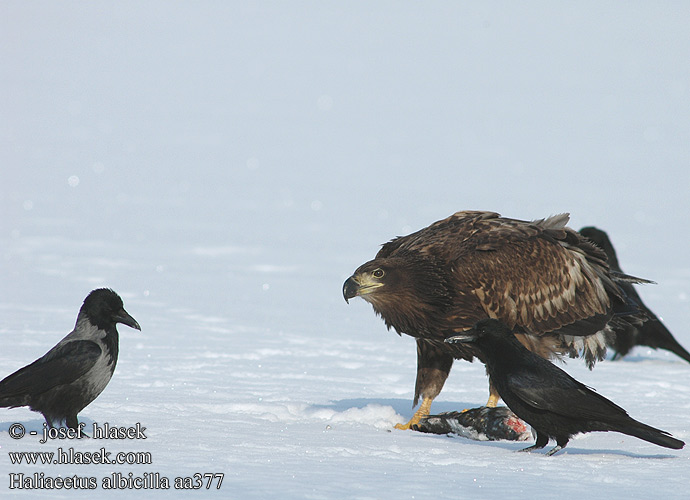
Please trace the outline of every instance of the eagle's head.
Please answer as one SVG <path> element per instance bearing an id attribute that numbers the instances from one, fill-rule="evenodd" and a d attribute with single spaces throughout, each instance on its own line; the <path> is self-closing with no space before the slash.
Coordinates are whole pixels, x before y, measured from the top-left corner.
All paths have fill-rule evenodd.
<path id="1" fill-rule="evenodd" d="M 450 303 L 451 299 L 446 280 L 446 275 L 431 259 L 425 258 L 399 257 L 380 257 L 363 264 L 343 284 L 343 295 L 346 301 L 358 296 L 371 303 L 374 309 L 384 320 L 389 328 L 393 327 L 400 333 L 406 333 L 414 335 L 414 331 L 427 330 L 430 321 L 438 320 L 438 313 L 442 312 Z"/>
<path id="2" fill-rule="evenodd" d="M 343 286 L 343 296 L 348 303 L 351 298 L 359 296 L 371 303 L 376 303 L 381 297 L 395 294 L 397 289 L 400 288 L 401 282 L 405 281 L 401 269 L 388 259 L 375 259 L 364 264 L 357 269 L 352 276 L 347 279 Z"/>

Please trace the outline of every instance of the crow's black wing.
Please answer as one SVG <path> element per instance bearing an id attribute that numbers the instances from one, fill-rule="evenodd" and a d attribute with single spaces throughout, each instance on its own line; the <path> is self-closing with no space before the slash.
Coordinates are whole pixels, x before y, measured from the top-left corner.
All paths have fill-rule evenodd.
<path id="1" fill-rule="evenodd" d="M 567 417 L 594 420 L 606 419 L 616 415 L 628 415 L 625 410 L 606 398 L 571 377 L 565 372 L 555 366 L 551 365 L 555 369 L 547 372 L 536 372 L 529 370 L 522 370 L 508 374 L 508 383 L 512 392 L 526 404 L 540 410 L 544 410 Z"/>
<path id="2" fill-rule="evenodd" d="M 75 340 L 56 347 L 41 358 L 10 375 L 0 382 L 0 398 L 19 396 L 27 394 L 40 394 L 57 386 L 71 383 L 87 373 L 94 365 L 101 354 L 101 348 L 94 342 L 87 340 Z"/>

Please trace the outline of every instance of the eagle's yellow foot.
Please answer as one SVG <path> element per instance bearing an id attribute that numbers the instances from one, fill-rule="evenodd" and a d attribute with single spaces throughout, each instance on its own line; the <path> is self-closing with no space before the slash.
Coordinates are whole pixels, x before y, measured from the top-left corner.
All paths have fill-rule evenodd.
<path id="1" fill-rule="evenodd" d="M 432 398 L 424 398 L 420 407 L 413 416 L 407 423 L 403 424 L 396 424 L 394 427 L 401 430 L 409 430 L 413 426 L 418 424 L 422 418 L 428 417 L 431 404 L 433 400 Z"/>
<path id="2" fill-rule="evenodd" d="M 417 425 L 421 419 L 423 417 L 427 415 L 418 415 L 416 412 L 415 415 L 406 423 L 405 424 L 401 423 L 395 424 L 394 428 L 402 430 L 409 430 L 413 425 Z"/>
<path id="3" fill-rule="evenodd" d="M 486 407 L 491 408 L 496 408 L 499 400 L 500 400 L 500 397 L 497 393 L 491 392 L 488 400 L 486 404 Z M 464 413 L 470 410 L 471 409 L 465 409 L 460 412 L 460 413 Z"/>
<path id="4" fill-rule="evenodd" d="M 498 402 L 500 398 L 500 396 L 492 391 L 490 391 L 490 395 L 488 400 L 486 404 L 486 407 L 493 408 L 497 407 Z"/>

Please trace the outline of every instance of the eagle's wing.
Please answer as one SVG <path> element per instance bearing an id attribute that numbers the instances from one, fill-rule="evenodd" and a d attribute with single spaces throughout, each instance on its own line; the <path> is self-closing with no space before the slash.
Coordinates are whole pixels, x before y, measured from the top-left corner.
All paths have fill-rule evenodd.
<path id="1" fill-rule="evenodd" d="M 441 220 L 435 222 L 427 227 L 405 236 L 399 236 L 384 244 L 377 254 L 376 258 L 388 257 L 407 252 L 415 252 L 423 255 L 427 255 L 446 260 L 452 259 L 459 249 L 463 248 L 463 243 L 476 232 L 476 227 L 481 227 L 487 220 L 491 225 L 503 220 L 498 213 L 492 212 L 470 211 L 461 211 Z"/>
<path id="2" fill-rule="evenodd" d="M 609 276 L 607 266 L 599 250 L 565 226 L 568 217 L 557 216 L 553 218 L 531 223 L 506 219 L 483 221 L 483 225 L 459 249 L 452 267 L 457 288 L 473 294 L 489 317 L 498 318 L 513 328 L 517 325 L 529 334 L 538 335 L 551 332 L 582 336 L 594 334 L 604 328 L 612 315 L 611 295 L 620 296 L 620 289 Z"/>
<path id="3" fill-rule="evenodd" d="M 536 221 L 527 221 L 505 218 L 494 212 L 463 211 L 452 215 L 408 236 L 396 238 L 382 247 L 378 256 L 418 254 L 445 268 L 454 295 L 452 307 L 445 312 L 446 327 L 443 336 L 448 336 L 471 327 L 475 322 L 488 316 L 499 319 L 512 328 L 517 328 L 528 334 L 521 339 L 533 351 L 548 357 L 557 354 L 584 355 L 590 366 L 605 355 L 607 343 L 611 341 L 612 317 L 625 303 L 624 293 L 611 276 L 604 252 L 588 240 L 566 226 L 569 215 L 563 214 Z"/>
<path id="4" fill-rule="evenodd" d="M 466 259 L 466 265 L 457 268 L 458 280 L 473 286 L 473 291 L 489 316 L 500 319 L 512 327 L 518 325 L 530 334 L 540 334 L 554 331 L 581 320 L 601 318 L 603 321 L 590 321 L 589 326 L 574 330 L 571 334 L 588 335 L 600 330 L 608 321 L 611 315 L 611 303 L 604 284 L 602 272 L 588 263 L 582 255 L 540 238 L 532 238 L 515 243 L 507 243 L 493 250 L 478 250 Z"/>

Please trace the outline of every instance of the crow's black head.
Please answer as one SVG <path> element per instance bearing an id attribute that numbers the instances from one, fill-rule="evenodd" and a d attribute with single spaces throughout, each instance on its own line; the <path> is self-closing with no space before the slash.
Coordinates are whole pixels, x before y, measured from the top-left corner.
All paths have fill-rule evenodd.
<path id="1" fill-rule="evenodd" d="M 103 288 L 94 290 L 86 297 L 80 312 L 86 315 L 90 322 L 95 325 L 100 329 L 107 329 L 115 326 L 116 323 L 121 323 L 141 331 L 140 326 L 136 320 L 125 311 L 122 300 L 117 293 L 110 289 Z"/>
<path id="2" fill-rule="evenodd" d="M 606 253 L 608 264 L 613 270 L 620 271 L 620 267 L 617 258 L 616 253 L 610 240 L 606 232 L 597 228 L 592 226 L 580 228 L 579 233 L 587 238 Z"/>

